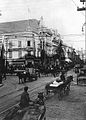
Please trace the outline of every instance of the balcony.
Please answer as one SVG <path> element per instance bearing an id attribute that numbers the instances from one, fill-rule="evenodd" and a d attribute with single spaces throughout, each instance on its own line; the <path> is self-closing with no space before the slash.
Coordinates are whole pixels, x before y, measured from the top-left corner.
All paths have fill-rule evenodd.
<path id="1" fill-rule="evenodd" d="M 23 51 L 33 51 L 34 49 L 35 48 L 28 46 L 30 47 L 22 48 L 9 48 L 8 51 L 9 52 L 22 50 Z"/>

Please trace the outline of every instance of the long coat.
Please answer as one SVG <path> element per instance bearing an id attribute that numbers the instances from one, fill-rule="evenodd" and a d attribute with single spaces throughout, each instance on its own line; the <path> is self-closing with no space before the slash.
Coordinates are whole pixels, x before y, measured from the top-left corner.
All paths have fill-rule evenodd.
<path id="1" fill-rule="evenodd" d="M 24 91 L 21 96 L 20 103 L 20 107 L 23 108 L 29 106 L 30 99 L 29 96 L 28 92 L 26 92 Z"/>

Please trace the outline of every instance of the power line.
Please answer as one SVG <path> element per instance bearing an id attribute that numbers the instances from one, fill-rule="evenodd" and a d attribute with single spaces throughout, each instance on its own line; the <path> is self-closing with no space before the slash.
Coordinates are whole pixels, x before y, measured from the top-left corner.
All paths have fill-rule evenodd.
<path id="1" fill-rule="evenodd" d="M 83 38 L 82 40 L 76 39 L 78 40 L 63 40 L 63 42 L 75 42 L 73 43 L 80 42 L 84 42 Z"/>
<path id="2" fill-rule="evenodd" d="M 74 4 L 77 8 L 78 6 L 75 2 L 74 0 L 71 0 Z M 85 15 L 84 14 L 80 12 L 84 17 Z"/>
<path id="3" fill-rule="evenodd" d="M 65 34 L 60 36 L 72 36 L 70 37 L 77 36 L 85 36 L 82 34 Z"/>
<path id="4" fill-rule="evenodd" d="M 77 8 L 77 5 L 74 0 L 70 0 L 74 3 L 74 4 Z"/>

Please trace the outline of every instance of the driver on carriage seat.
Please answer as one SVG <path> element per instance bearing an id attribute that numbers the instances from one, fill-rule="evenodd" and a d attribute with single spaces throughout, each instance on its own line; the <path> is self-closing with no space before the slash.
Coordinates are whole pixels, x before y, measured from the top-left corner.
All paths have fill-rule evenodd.
<path id="1" fill-rule="evenodd" d="M 28 91 L 27 93 L 28 89 L 28 86 L 25 86 L 24 89 L 24 91 L 21 95 L 20 104 L 18 105 L 22 108 L 28 107 L 30 104 L 30 102 L 32 102 L 30 99 Z"/>
<path id="2" fill-rule="evenodd" d="M 60 77 L 61 81 L 65 82 L 65 76 L 64 72 L 61 72 L 61 73 Z"/>

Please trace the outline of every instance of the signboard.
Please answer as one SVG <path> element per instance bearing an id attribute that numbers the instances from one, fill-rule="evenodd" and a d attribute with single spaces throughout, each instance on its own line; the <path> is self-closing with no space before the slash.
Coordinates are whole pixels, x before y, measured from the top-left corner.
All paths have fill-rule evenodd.
<path id="1" fill-rule="evenodd" d="M 86 10 L 86 7 L 82 7 L 82 8 L 77 7 L 77 11 L 82 11 Z"/>
<path id="2" fill-rule="evenodd" d="M 80 0 L 80 2 L 85 2 L 85 0 Z"/>

